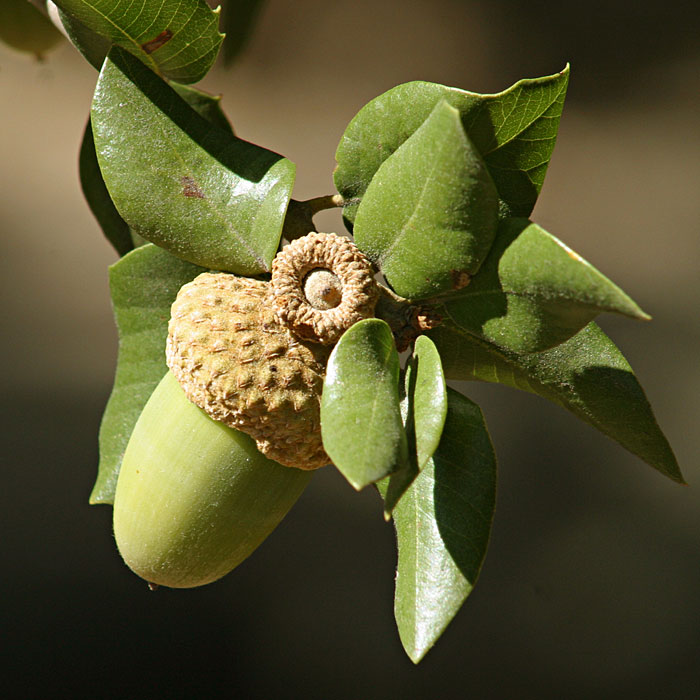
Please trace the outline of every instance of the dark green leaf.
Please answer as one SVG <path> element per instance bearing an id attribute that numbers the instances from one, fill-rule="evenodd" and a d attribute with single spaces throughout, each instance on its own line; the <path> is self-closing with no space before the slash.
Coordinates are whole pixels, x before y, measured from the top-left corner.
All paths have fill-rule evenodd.
<path id="1" fill-rule="evenodd" d="M 458 611 L 476 582 L 487 548 L 495 504 L 496 478 L 496 461 L 492 445 L 480 409 L 465 397 L 450 389 L 448 393 L 448 413 L 441 440 L 436 452 L 397 505 L 393 514 L 397 534 L 398 558 L 395 598 L 395 617 L 404 649 L 414 663 L 418 663 L 432 646 Z"/>
<path id="2" fill-rule="evenodd" d="M 177 94 L 183 99 L 197 112 L 211 124 L 233 135 L 234 131 L 228 119 L 221 108 L 221 95 L 213 95 L 188 85 L 171 82 L 170 84 Z"/>
<path id="3" fill-rule="evenodd" d="M 496 232 L 498 216 L 498 195 L 482 159 L 465 133 L 457 110 L 443 100 L 437 104 L 426 120 L 396 151 L 381 164 L 368 187 L 357 212 L 354 229 L 356 243 L 379 267 L 394 290 L 404 298 L 421 299 L 452 290 L 465 274 L 474 275 L 489 251 Z"/>
<path id="4" fill-rule="evenodd" d="M 390 329 L 386 323 L 378 319 L 367 319 L 357 323 L 345 332 L 331 354 L 328 362 L 321 403 L 321 421 L 324 448 L 335 465 L 355 489 L 359 490 L 368 484 L 379 480 L 401 467 L 407 458 L 407 444 L 399 407 L 399 360 Z"/>
<path id="5" fill-rule="evenodd" d="M 385 505 L 384 512 L 387 519 L 406 490 L 436 450 L 441 437 L 447 413 L 447 389 L 439 355 L 434 343 L 424 334 L 416 340 L 413 355 L 406 368 L 404 387 L 404 396 L 401 403 L 401 411 L 407 437 L 409 457 L 401 468 L 390 476 L 384 495 Z"/>
<path id="6" fill-rule="evenodd" d="M 253 275 L 267 271 L 276 252 L 296 170 L 292 163 L 276 154 L 241 140 L 210 124 L 178 96 L 175 91 L 129 54 L 117 48 L 112 50 L 102 70 L 93 101 L 92 120 L 96 148 L 101 171 L 112 199 L 121 215 L 134 231 L 178 256 L 199 265 L 244 275 Z"/>
<path id="7" fill-rule="evenodd" d="M 503 348 L 517 352 L 535 352 L 550 348 L 568 339 L 602 312 L 616 312 L 640 319 L 650 318 L 626 294 L 587 262 L 539 226 L 524 219 L 506 219 L 501 222 L 495 243 L 481 269 L 461 295 L 445 305 L 446 312 L 455 324 Z"/>
<path id="8" fill-rule="evenodd" d="M 263 4 L 263 0 L 227 0 L 223 7 L 222 16 L 222 27 L 225 33 L 223 48 L 224 63 L 228 66 L 235 60 L 247 44 Z"/>
<path id="9" fill-rule="evenodd" d="M 119 353 L 114 386 L 105 410 L 99 433 L 100 459 L 98 476 L 90 498 L 90 503 L 112 503 L 121 461 L 133 428 L 148 398 L 167 371 L 165 359 L 165 344 L 171 305 L 182 285 L 190 281 L 204 270 L 183 261 L 152 245 L 148 244 L 129 253 L 110 268 L 110 287 L 115 317 L 119 333 Z"/>
<path id="10" fill-rule="evenodd" d="M 101 174 L 95 150 L 91 121 L 88 119 L 81 146 L 79 158 L 79 171 L 82 190 L 90 209 L 97 220 L 105 236 L 113 246 L 120 256 L 124 255 L 134 248 L 134 243 L 128 225 L 119 214 L 110 197 Z"/>
<path id="11" fill-rule="evenodd" d="M 348 202 L 343 213 L 349 223 L 354 222 L 359 203 L 378 168 L 425 120 L 438 102 L 444 99 L 460 112 L 465 131 L 484 159 L 498 191 L 504 216 L 529 216 L 542 186 L 555 141 L 569 77 L 568 65 L 561 73 L 541 78 L 522 80 L 501 93 L 482 95 L 431 83 L 417 81 L 399 85 L 368 103 L 350 122 L 335 153 L 338 165 L 334 176 L 336 187 Z"/>
<path id="12" fill-rule="evenodd" d="M 52 48 L 63 39 L 62 35 L 44 15 L 25 0 L 1 0 L 0 5 L 0 40 L 15 49 L 35 54 L 38 59 L 43 58 L 44 53 Z"/>
<path id="13" fill-rule="evenodd" d="M 218 30 L 218 12 L 210 9 L 204 0 L 179 0 L 175 2 L 153 2 L 149 0 L 132 0 L 126 3 L 121 0 L 55 0 L 55 4 L 65 14 L 79 22 L 90 31 L 127 50 L 160 75 L 184 83 L 193 83 L 204 77 L 216 59 L 223 37 Z M 92 48 L 90 52 L 93 62 L 98 55 Z"/>
<path id="14" fill-rule="evenodd" d="M 58 9 L 58 16 L 70 40 L 75 47 L 94 68 L 99 71 L 101 68 L 105 58 L 111 47 L 112 43 L 110 39 L 94 32 L 73 16 Z"/>
<path id="15" fill-rule="evenodd" d="M 591 323 L 565 343 L 544 352 L 518 355 L 498 348 L 447 322 L 429 333 L 439 349 L 447 379 L 478 380 L 500 383 L 542 396 L 560 405 L 613 439 L 669 478 L 682 483 L 683 478 L 673 453 L 655 419 L 646 397 L 631 368 L 617 347 L 595 324 Z"/>

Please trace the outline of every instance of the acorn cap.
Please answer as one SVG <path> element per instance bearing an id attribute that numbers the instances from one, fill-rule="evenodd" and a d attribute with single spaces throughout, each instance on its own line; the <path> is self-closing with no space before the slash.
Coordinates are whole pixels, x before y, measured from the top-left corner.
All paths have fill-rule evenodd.
<path id="1" fill-rule="evenodd" d="M 361 251 L 348 239 L 332 233 L 318 233 L 314 232 L 293 241 L 276 256 L 272 264 L 272 283 L 275 310 L 280 321 L 288 327 L 300 338 L 326 345 L 334 344 L 349 327 L 362 319 L 372 317 L 379 294 L 379 289 L 374 279 L 371 264 Z"/>
<path id="2" fill-rule="evenodd" d="M 262 453 L 281 464 L 302 469 L 316 469 L 331 462 L 322 447 L 320 424 L 320 398 L 329 350 L 316 344 L 304 343 L 280 323 L 274 312 L 270 283 L 223 273 L 204 273 L 182 287 L 172 307 L 166 350 L 167 364 L 183 388 L 188 399 L 204 410 L 212 418 L 251 435 Z"/>

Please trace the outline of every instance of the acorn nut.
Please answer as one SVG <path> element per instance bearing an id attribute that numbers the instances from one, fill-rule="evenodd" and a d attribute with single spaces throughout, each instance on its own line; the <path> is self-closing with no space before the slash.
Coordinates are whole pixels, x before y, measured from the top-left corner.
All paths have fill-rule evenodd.
<path id="1" fill-rule="evenodd" d="M 350 240 L 332 233 L 319 233 L 313 232 L 290 243 L 274 259 L 272 265 L 272 285 L 275 310 L 279 319 L 299 338 L 326 345 L 335 344 L 349 327 L 362 319 L 372 317 L 379 294 L 379 288 L 374 279 L 371 263 Z"/>
<path id="2" fill-rule="evenodd" d="M 166 350 L 167 365 L 181 385 L 188 399 L 201 408 L 212 418 L 253 437 L 262 453 L 283 465 L 303 469 L 316 469 L 331 462 L 323 449 L 320 427 L 320 399 L 329 348 L 302 341 L 278 320 L 273 307 L 270 283 L 225 273 L 204 273 L 182 287 L 172 307 Z"/>
<path id="3" fill-rule="evenodd" d="M 123 458 L 114 500 L 114 534 L 121 555 L 130 569 L 150 583 L 176 588 L 187 588 L 207 584 L 225 575 L 252 553 L 279 523 L 306 487 L 312 472 L 285 467 L 263 456 L 250 437 L 210 418 L 187 398 L 173 374 L 169 371 L 152 394 L 136 423 Z"/>

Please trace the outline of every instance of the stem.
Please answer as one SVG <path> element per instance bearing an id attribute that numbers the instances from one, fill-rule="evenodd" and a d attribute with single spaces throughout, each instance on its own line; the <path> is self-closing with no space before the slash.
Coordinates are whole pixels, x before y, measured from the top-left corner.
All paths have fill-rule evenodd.
<path id="1" fill-rule="evenodd" d="M 334 195 L 328 195 L 312 198 L 300 203 L 309 207 L 312 216 L 320 211 L 344 206 L 345 202 L 344 198 L 339 193 Z"/>
<path id="2" fill-rule="evenodd" d="M 311 232 L 316 230 L 312 220 L 314 215 L 320 211 L 343 206 L 345 201 L 340 194 L 317 197 L 303 201 L 290 199 L 282 235 L 286 240 L 291 241 L 306 235 Z"/>

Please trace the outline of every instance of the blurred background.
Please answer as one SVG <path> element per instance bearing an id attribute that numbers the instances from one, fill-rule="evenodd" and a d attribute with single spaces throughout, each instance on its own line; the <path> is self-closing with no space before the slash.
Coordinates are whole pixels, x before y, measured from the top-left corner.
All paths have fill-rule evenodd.
<path id="1" fill-rule="evenodd" d="M 97 429 L 112 382 L 117 346 L 105 270 L 116 258 L 81 197 L 76 160 L 97 74 L 66 42 L 40 62 L 0 45 L 0 288 L 2 292 L 2 441 L 0 627 L 5 698 L 487 698 L 700 698 L 700 468 L 697 457 L 700 408 L 700 206 L 697 198 L 700 180 L 700 5 L 683 2 L 472 0 L 358 0 L 352 3 L 267 1 L 251 41 L 232 69 L 215 68 L 200 87 L 224 95 L 223 106 L 241 137 L 280 152 L 297 163 L 296 199 L 331 193 L 335 147 L 348 121 L 367 101 L 400 82 L 422 78 L 479 92 L 501 91 L 520 78 L 552 74 L 571 61 L 571 82 L 554 156 L 533 218 L 616 281 L 654 318 L 650 324 L 604 316 L 600 322 L 627 354 L 684 469 L 689 488 L 671 483 L 608 439 L 542 399 L 494 385 L 470 384 L 461 387 L 485 412 L 499 459 L 499 493 L 491 546 L 477 587 L 445 635 L 417 668 L 404 656 L 393 622 L 394 537 L 371 490 L 358 495 L 333 469 L 322 469 L 284 523 L 247 562 L 221 581 L 199 590 L 152 592 L 121 563 L 111 535 L 111 508 L 87 504 L 97 464 Z M 316 219 L 320 230 L 339 230 L 341 217 L 334 211 Z"/>

